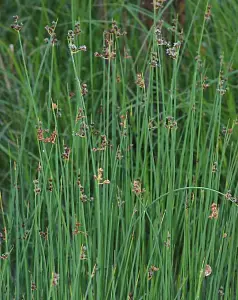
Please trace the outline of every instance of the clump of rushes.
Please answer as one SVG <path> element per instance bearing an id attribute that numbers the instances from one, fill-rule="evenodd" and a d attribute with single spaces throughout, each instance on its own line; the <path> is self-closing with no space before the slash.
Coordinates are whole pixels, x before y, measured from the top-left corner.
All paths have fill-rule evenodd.
<path id="1" fill-rule="evenodd" d="M 107 30 L 104 31 L 103 40 L 103 46 L 102 53 L 96 52 L 94 54 L 95 57 L 100 57 L 107 60 L 116 58 L 116 48 L 114 44 L 114 37 L 117 38 L 118 38 L 127 34 L 127 32 L 121 30 L 118 26 L 116 22 L 117 21 L 112 21 L 112 25 L 111 29 Z"/>
<path id="2" fill-rule="evenodd" d="M 69 49 L 70 49 L 72 55 L 73 54 L 78 53 L 78 52 L 83 51 L 83 52 L 87 51 L 87 47 L 84 45 L 77 47 L 75 43 L 75 38 L 81 34 L 80 22 L 77 22 L 74 27 L 74 30 L 69 30 L 68 33 L 67 37 Z"/>
<path id="3" fill-rule="evenodd" d="M 11 24 L 11 28 L 18 32 L 19 32 L 21 31 L 23 27 L 23 23 L 18 23 L 19 18 L 20 17 L 16 15 L 14 16 L 13 17 L 14 22 L 15 23 Z"/>
<path id="4" fill-rule="evenodd" d="M 49 35 L 49 38 L 46 38 L 44 39 L 45 43 L 49 43 L 53 46 L 57 44 L 58 44 L 59 41 L 58 40 L 56 36 L 55 30 L 57 25 L 57 22 L 56 21 L 52 21 L 52 22 L 51 26 L 47 25 L 45 27 L 46 30 Z"/>

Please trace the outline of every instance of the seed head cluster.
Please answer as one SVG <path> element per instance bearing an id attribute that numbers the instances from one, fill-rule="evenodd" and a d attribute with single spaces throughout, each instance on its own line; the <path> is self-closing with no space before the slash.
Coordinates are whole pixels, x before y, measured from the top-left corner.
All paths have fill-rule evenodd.
<path id="1" fill-rule="evenodd" d="M 18 32 L 19 32 L 21 31 L 23 27 L 23 23 L 18 23 L 19 18 L 16 14 L 15 16 L 13 16 L 14 23 L 12 25 L 11 23 L 11 28 Z"/>

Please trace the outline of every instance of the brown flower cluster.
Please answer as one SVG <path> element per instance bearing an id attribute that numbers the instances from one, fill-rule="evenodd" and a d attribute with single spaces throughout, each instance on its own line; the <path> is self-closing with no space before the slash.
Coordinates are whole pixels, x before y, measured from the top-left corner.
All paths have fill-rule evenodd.
<path id="1" fill-rule="evenodd" d="M 39 233 L 40 235 L 44 240 L 48 240 L 48 227 L 45 232 L 40 230 Z"/>
<path id="2" fill-rule="evenodd" d="M 154 0 L 153 2 L 154 8 L 157 9 L 155 10 L 160 9 L 164 7 L 164 3 L 168 0 Z"/>
<path id="3" fill-rule="evenodd" d="M 54 272 L 53 275 L 52 284 L 53 286 L 57 286 L 59 281 L 59 274 Z"/>
<path id="4" fill-rule="evenodd" d="M 184 38 L 183 33 L 183 31 L 182 30 L 179 34 L 178 32 L 179 39 L 177 42 L 173 43 L 173 46 L 171 46 L 170 42 L 167 42 L 165 38 L 164 38 L 162 34 L 163 20 L 160 20 L 158 24 L 155 29 L 155 38 L 159 46 L 166 46 L 167 48 L 166 50 L 166 54 L 173 59 L 176 59 L 178 56 L 181 45 Z M 172 31 L 176 31 L 176 27 L 174 24 L 171 29 Z"/>
<path id="5" fill-rule="evenodd" d="M 56 139 L 57 135 L 57 131 L 55 130 L 53 131 L 49 137 L 44 138 L 44 133 L 48 133 L 49 131 L 48 129 L 44 130 L 41 126 L 41 122 L 40 121 L 39 127 L 37 129 L 37 137 L 38 141 L 43 141 L 45 143 L 50 143 L 55 144 Z"/>
<path id="6" fill-rule="evenodd" d="M 48 180 L 48 191 L 52 192 L 53 190 L 53 180 L 54 179 L 50 178 Z"/>
<path id="7" fill-rule="evenodd" d="M 150 67 L 156 68 L 154 67 L 159 67 L 159 61 L 158 56 L 156 52 L 152 52 L 151 55 L 151 60 L 149 64 L 152 66 Z"/>
<path id="8" fill-rule="evenodd" d="M 219 81 L 219 85 L 217 90 L 220 94 L 222 97 L 227 91 L 227 86 L 226 88 L 227 83 L 227 79 L 224 77 L 223 72 L 223 71 L 220 72 Z"/>
<path id="9" fill-rule="evenodd" d="M 83 234 L 83 235 L 87 236 L 87 233 L 80 230 L 79 229 L 82 224 L 80 222 L 76 222 L 75 227 L 73 231 L 73 235 Z"/>
<path id="10" fill-rule="evenodd" d="M 84 82 L 81 86 L 81 95 L 84 96 L 88 94 L 87 84 L 85 83 Z"/>
<path id="11" fill-rule="evenodd" d="M 205 277 L 209 276 L 210 274 L 211 276 L 212 270 L 211 266 L 207 264 L 205 267 L 204 274 Z"/>
<path id="12" fill-rule="evenodd" d="M 208 78 L 206 75 L 203 79 L 202 85 L 202 89 L 204 90 L 208 88 L 210 85 L 208 82 Z"/>
<path id="13" fill-rule="evenodd" d="M 1 255 L 0 254 L 0 259 L 5 260 L 9 257 L 9 253 L 5 253 Z"/>
<path id="14" fill-rule="evenodd" d="M 39 185 L 39 181 L 40 180 L 37 179 L 33 180 L 34 188 L 34 190 L 35 194 L 39 194 L 41 191 L 41 189 Z"/>
<path id="15" fill-rule="evenodd" d="M 85 138 L 86 136 L 86 130 L 88 130 L 88 126 L 85 122 L 81 122 L 80 125 L 79 131 L 75 133 L 75 136 L 80 136 L 78 137 Z"/>
<path id="16" fill-rule="evenodd" d="M 93 148 L 94 153 L 95 152 L 100 151 L 105 151 L 107 147 L 111 146 L 110 145 L 109 141 L 107 139 L 106 135 L 101 135 L 101 142 L 99 147 L 97 148 Z"/>
<path id="17" fill-rule="evenodd" d="M 24 23 L 18 23 L 19 18 L 16 14 L 16 16 L 13 16 L 14 24 L 11 24 L 11 28 L 18 32 L 20 32 L 22 30 L 23 24 Z"/>
<path id="18" fill-rule="evenodd" d="M 168 129 L 170 130 L 174 129 L 177 129 L 177 120 L 176 122 L 174 118 L 175 117 L 170 116 L 166 117 L 166 118 L 164 126 Z"/>
<path id="19" fill-rule="evenodd" d="M 117 21 L 112 21 L 112 25 L 111 29 L 107 30 L 104 31 L 103 40 L 103 46 L 102 53 L 96 52 L 94 54 L 95 57 L 100 57 L 107 60 L 111 59 L 115 59 L 116 55 L 116 50 L 114 44 L 114 37 L 117 38 L 127 34 L 124 30 L 123 33 L 120 28 L 118 26 L 116 22 Z"/>
<path id="20" fill-rule="evenodd" d="M 31 290 L 33 291 L 37 290 L 37 288 L 36 283 L 32 282 L 31 283 Z"/>
<path id="21" fill-rule="evenodd" d="M 167 239 L 164 243 L 165 247 L 170 248 L 171 244 L 171 235 L 169 231 L 167 234 Z"/>
<path id="22" fill-rule="evenodd" d="M 137 83 L 135 84 L 141 88 L 145 88 L 145 83 L 142 73 L 138 73 L 137 75 L 137 79 L 135 83 Z"/>
<path id="23" fill-rule="evenodd" d="M 217 165 L 218 167 L 218 163 L 216 162 L 214 162 L 212 166 L 212 173 L 216 173 L 218 170 Z"/>
<path id="24" fill-rule="evenodd" d="M 62 155 L 62 158 L 67 161 L 69 160 L 70 152 L 71 154 L 71 149 L 66 145 L 64 145 L 64 151 Z"/>
<path id="25" fill-rule="evenodd" d="M 210 219 L 214 219 L 212 218 L 217 219 L 218 217 L 218 208 L 216 203 L 212 203 L 211 208 L 211 215 L 209 217 Z"/>
<path id="26" fill-rule="evenodd" d="M 166 54 L 170 57 L 175 60 L 178 56 L 180 47 L 181 47 L 181 42 L 179 41 L 175 43 L 174 42 L 172 47 L 168 47 L 166 50 Z"/>
<path id="27" fill-rule="evenodd" d="M 85 193 L 85 191 L 83 185 L 81 183 L 80 174 L 78 174 L 77 185 L 79 186 L 80 194 L 80 199 L 83 203 L 87 202 L 88 197 L 87 196 Z"/>
<path id="28" fill-rule="evenodd" d="M 55 30 L 57 25 L 57 22 L 53 21 L 52 20 L 52 24 L 51 26 L 47 25 L 46 24 L 45 28 L 50 37 L 49 38 L 45 38 L 44 41 L 47 43 L 52 43 L 50 44 L 54 46 L 54 45 L 58 44 L 58 40 L 56 36 Z"/>
<path id="29" fill-rule="evenodd" d="M 76 118 L 76 123 L 82 119 L 86 118 L 86 117 L 83 112 L 83 109 L 81 108 L 79 108 L 78 111 Z"/>
<path id="30" fill-rule="evenodd" d="M 210 20 L 211 16 L 211 5 L 209 5 L 208 4 L 207 9 L 205 13 L 205 16 L 204 16 L 206 20 Z"/>
<path id="31" fill-rule="evenodd" d="M 148 280 L 151 280 L 154 274 L 155 271 L 156 273 L 159 269 L 159 268 L 154 266 L 153 264 L 149 269 L 148 272 Z"/>
<path id="32" fill-rule="evenodd" d="M 137 196 L 141 195 L 146 191 L 144 190 L 146 189 L 142 188 L 142 184 L 141 184 L 140 180 L 134 180 L 133 185 L 132 192 L 136 194 Z"/>
<path id="33" fill-rule="evenodd" d="M 0 232 L 0 246 L 2 242 L 2 241 L 6 241 L 7 239 L 7 231 L 5 226 L 3 229 L 3 232 Z"/>
<path id="34" fill-rule="evenodd" d="M 81 32 L 80 22 L 76 22 L 75 27 L 74 25 L 74 30 L 69 30 L 68 33 L 67 37 L 69 48 L 71 52 L 71 54 L 74 54 L 80 51 L 87 51 L 87 47 L 84 45 L 77 47 L 75 44 L 75 37 L 80 35 L 82 31 Z"/>
<path id="35" fill-rule="evenodd" d="M 86 253 L 87 249 L 85 245 L 82 245 L 81 247 L 80 256 L 80 260 L 86 260 L 87 258 L 87 257 Z"/>
<path id="36" fill-rule="evenodd" d="M 103 178 L 103 174 L 104 170 L 101 168 L 99 168 L 98 171 L 98 175 L 94 175 L 94 179 L 99 183 L 97 184 L 110 184 L 110 180 L 106 179 L 105 181 Z"/>

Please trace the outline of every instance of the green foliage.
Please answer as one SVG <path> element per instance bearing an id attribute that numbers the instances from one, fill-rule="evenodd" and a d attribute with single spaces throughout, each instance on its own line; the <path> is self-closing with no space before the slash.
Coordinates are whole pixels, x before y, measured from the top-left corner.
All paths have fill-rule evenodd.
<path id="1" fill-rule="evenodd" d="M 237 299 L 238 238 L 237 233 L 238 157 L 236 104 L 237 76 L 237 37 L 233 29 L 237 24 L 234 7 L 235 1 L 225 3 L 213 0 L 210 19 L 208 2 L 186 1 L 186 23 L 183 33 L 172 9 L 172 0 L 164 4 L 172 14 L 161 23 L 163 10 L 151 12 L 141 8 L 137 2 L 119 1 L 103 1 L 104 7 L 97 6 L 93 1 L 70 1 L 43 1 L 15 2 L 3 8 L 1 52 L 0 147 L 1 151 L 0 238 L 0 288 L 3 299 L 227 299 Z M 153 20 L 152 29 L 146 26 L 145 17 Z M 20 16 L 14 20 L 9 18 L 10 14 Z M 99 19 L 99 14 L 106 16 L 106 21 Z"/>

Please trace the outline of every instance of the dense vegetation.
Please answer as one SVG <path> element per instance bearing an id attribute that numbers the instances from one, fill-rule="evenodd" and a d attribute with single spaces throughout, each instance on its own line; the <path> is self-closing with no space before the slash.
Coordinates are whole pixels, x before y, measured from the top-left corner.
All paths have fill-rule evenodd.
<path id="1" fill-rule="evenodd" d="M 237 299 L 238 271 L 238 235 L 237 231 L 238 199 L 238 135 L 237 102 L 238 47 L 236 1 L 200 1 L 188 0 L 185 7 L 186 23 L 181 24 L 171 1 L 155 1 L 158 7 L 153 10 L 144 9 L 139 1 L 66 1 L 7 1 L 1 6 L 0 75 L 0 156 L 0 289 L 1 299 Z"/>

